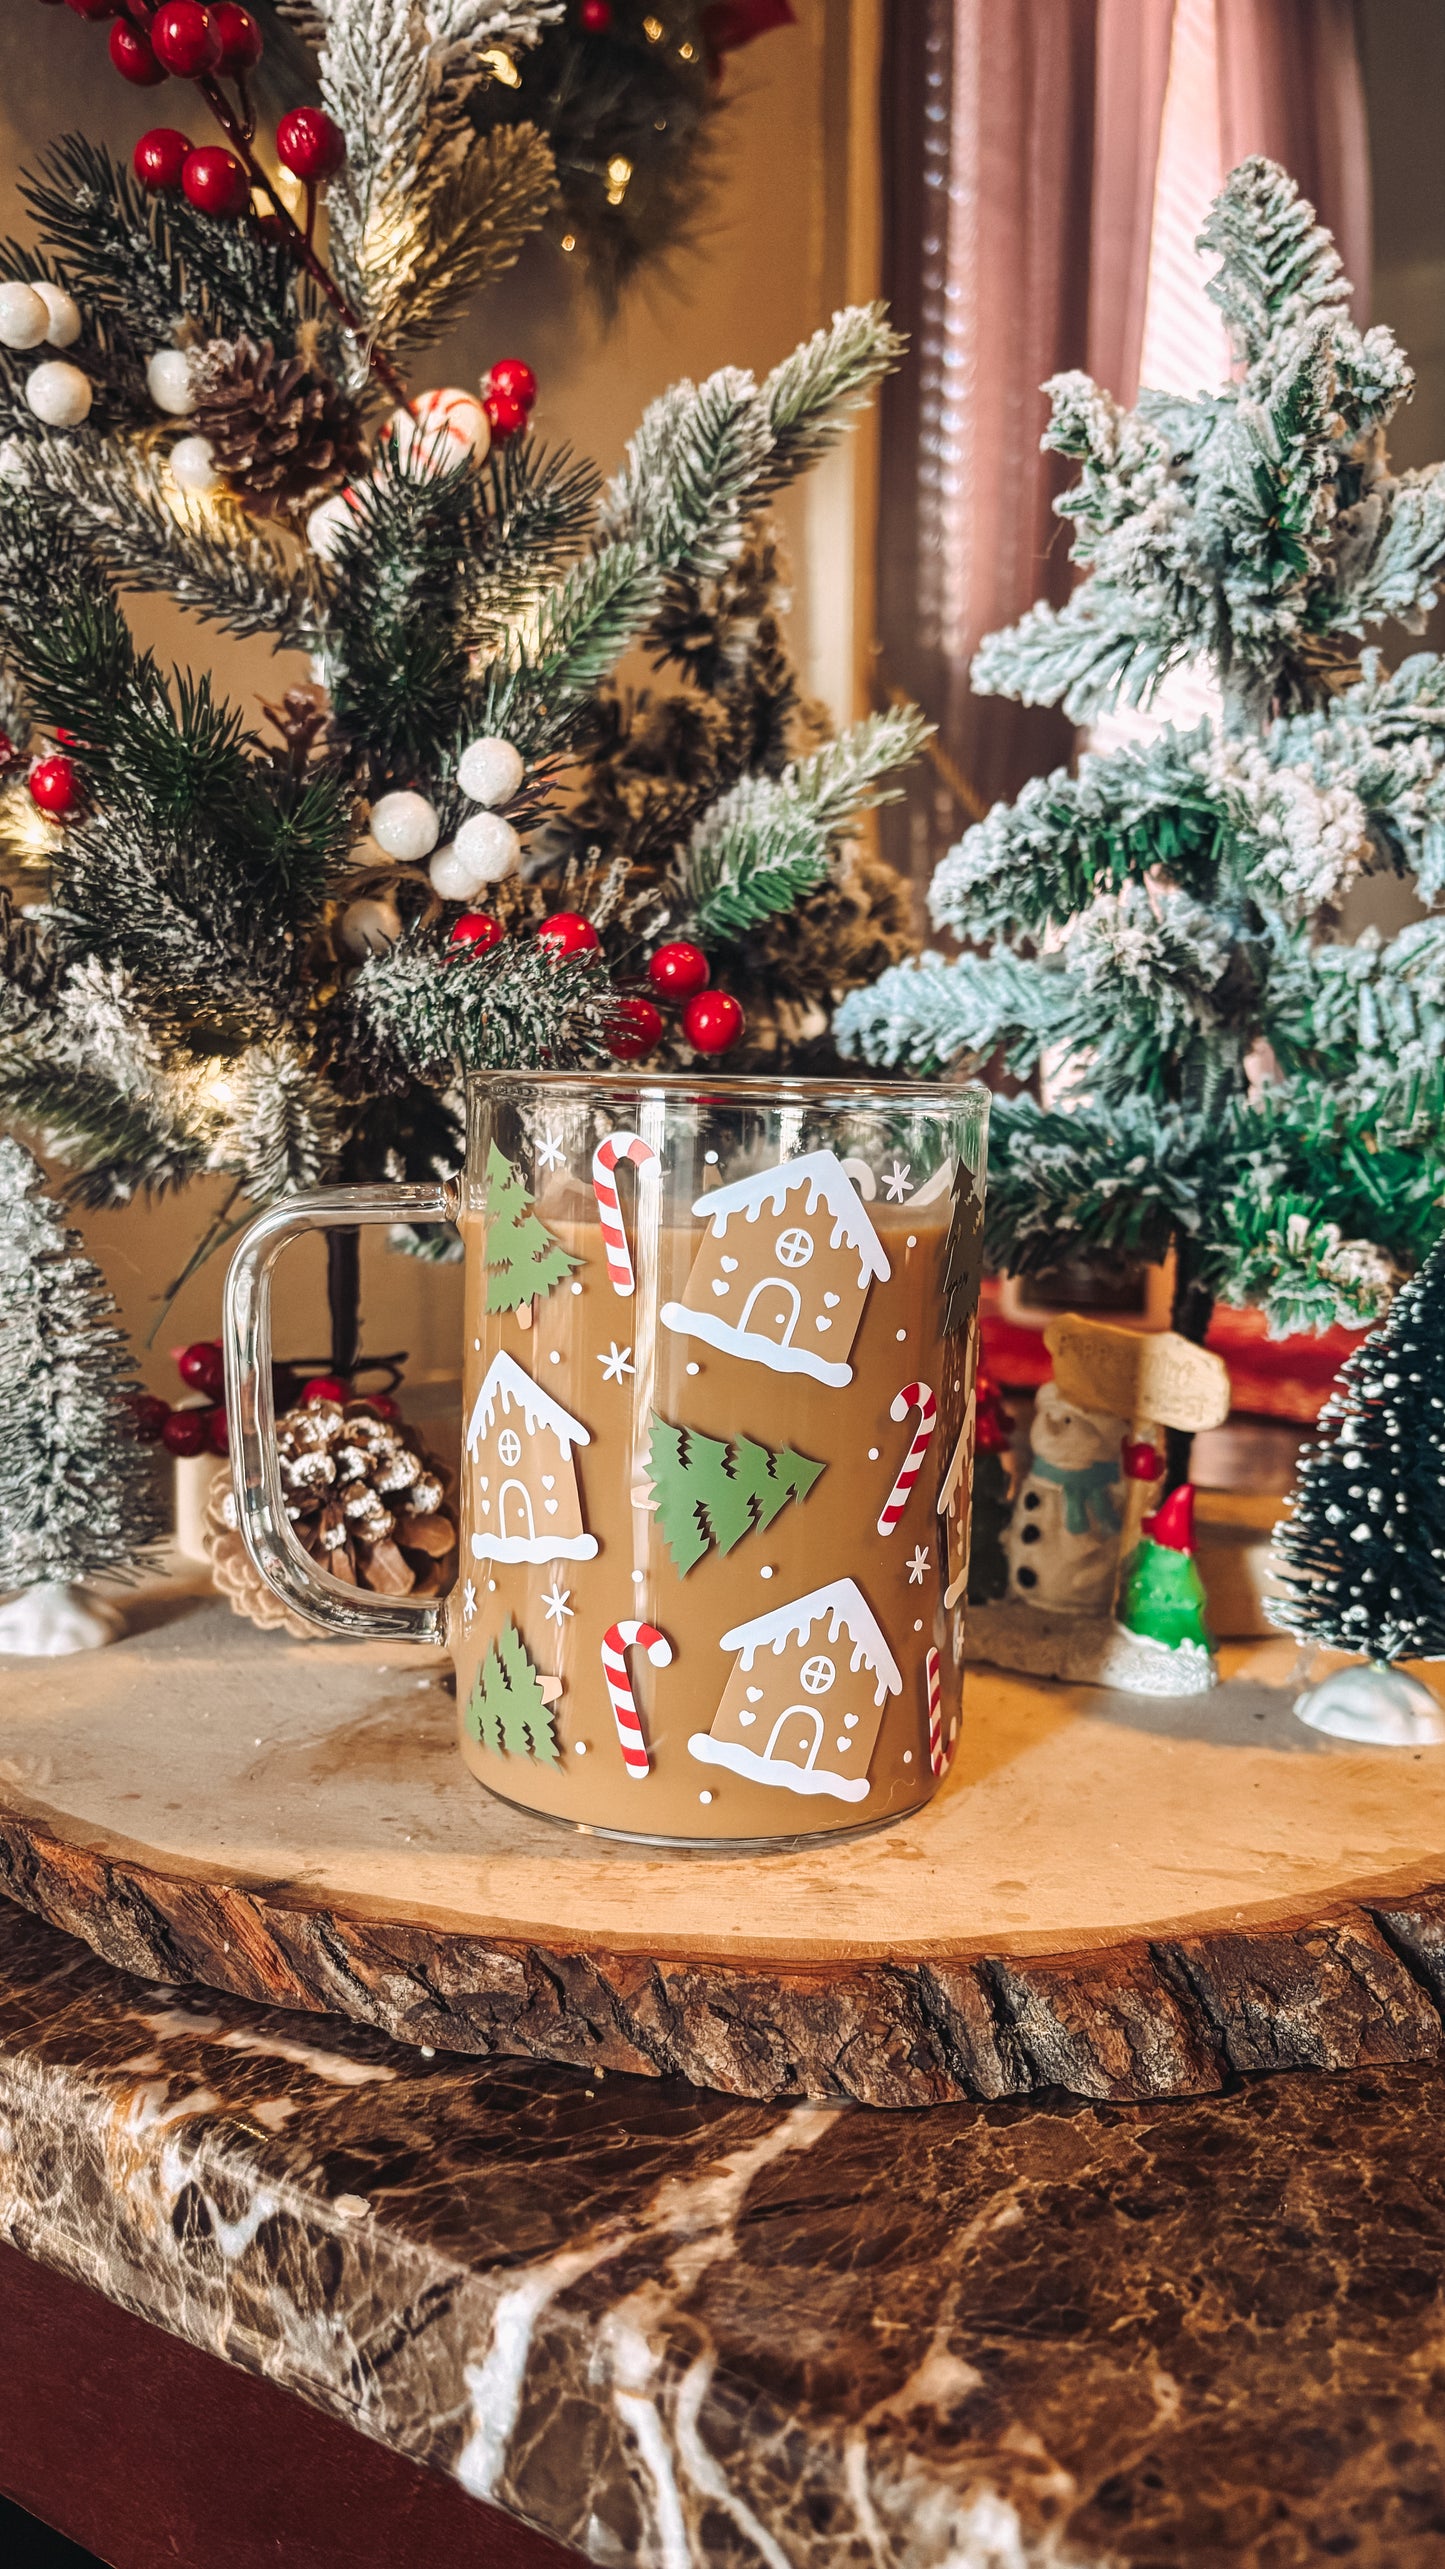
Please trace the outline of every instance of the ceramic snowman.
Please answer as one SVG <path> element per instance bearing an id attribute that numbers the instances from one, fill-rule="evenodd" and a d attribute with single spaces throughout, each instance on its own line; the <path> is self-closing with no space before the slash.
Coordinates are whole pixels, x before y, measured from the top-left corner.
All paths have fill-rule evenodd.
<path id="1" fill-rule="evenodd" d="M 1032 1430 L 1030 1462 L 1012 1513 L 1006 1540 L 1009 1600 L 1046 1613 L 1069 1617 L 1110 1612 L 1113 1604 L 1126 1497 L 1125 1448 L 1127 1423 L 1116 1415 L 1089 1410 L 1069 1400 L 1052 1381 L 1039 1391 Z"/>

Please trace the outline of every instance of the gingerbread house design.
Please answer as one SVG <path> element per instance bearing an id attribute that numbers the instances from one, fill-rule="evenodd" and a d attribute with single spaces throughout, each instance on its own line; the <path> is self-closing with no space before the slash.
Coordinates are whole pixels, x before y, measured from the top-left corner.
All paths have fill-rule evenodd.
<path id="1" fill-rule="evenodd" d="M 902 1678 L 882 1632 L 855 1581 L 844 1577 L 736 1627 L 722 1637 L 721 1647 L 739 1654 L 710 1729 L 689 1738 L 689 1753 L 698 1761 L 803 1796 L 824 1795 L 855 1804 L 869 1792 L 868 1769 L 888 1696 L 902 1692 Z"/>
<path id="2" fill-rule="evenodd" d="M 891 1266 L 853 1182 L 834 1153 L 821 1149 L 722 1187 L 696 1201 L 692 1211 L 709 1222 L 708 1233 L 697 1253 L 682 1301 L 663 1305 L 662 1324 L 720 1350 L 784 1373 L 801 1373 L 835 1388 L 852 1380 L 851 1350 L 873 1280 L 888 1281 Z"/>
<path id="3" fill-rule="evenodd" d="M 556 1560 L 585 1560 L 597 1555 L 598 1539 L 585 1530 L 573 1448 L 590 1442 L 589 1432 L 552 1399 L 508 1353 L 499 1351 L 480 1386 L 468 1424 L 465 1446 L 474 1470 L 472 1554 L 479 1561 L 543 1564 Z"/>

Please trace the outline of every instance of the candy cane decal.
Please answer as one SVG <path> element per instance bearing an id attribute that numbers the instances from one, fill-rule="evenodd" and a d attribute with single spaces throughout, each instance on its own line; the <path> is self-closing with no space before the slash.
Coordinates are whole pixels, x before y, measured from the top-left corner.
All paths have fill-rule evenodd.
<path id="1" fill-rule="evenodd" d="M 925 1382 L 911 1382 L 895 1396 L 890 1408 L 890 1417 L 900 1424 L 914 1406 L 920 1411 L 919 1423 L 897 1478 L 877 1522 L 877 1532 L 881 1537 L 890 1534 L 899 1522 L 919 1473 L 936 1424 L 937 1408 L 933 1391 Z"/>
<path id="2" fill-rule="evenodd" d="M 624 1656 L 629 1647 L 640 1643 L 653 1667 L 668 1667 L 673 1657 L 672 1646 L 662 1633 L 646 1622 L 630 1619 L 614 1623 L 604 1634 L 601 1646 L 602 1669 L 611 1701 L 624 1763 L 630 1778 L 643 1781 L 650 1771 L 650 1761 Z"/>
<path id="3" fill-rule="evenodd" d="M 638 1134 L 622 1131 L 611 1134 L 593 1150 L 592 1173 L 609 1278 L 617 1295 L 631 1297 L 635 1289 L 635 1273 L 621 1213 L 615 1172 L 619 1162 L 628 1159 L 637 1167 L 639 1189 L 649 1174 L 655 1182 L 661 1172 L 657 1151 Z"/>
<path id="4" fill-rule="evenodd" d="M 930 1647 L 926 1654 L 926 1668 L 928 1723 L 928 1749 L 930 1768 L 935 1779 L 941 1777 L 945 1771 L 947 1761 L 944 1753 L 941 1718 L 941 1666 L 938 1649 Z"/>

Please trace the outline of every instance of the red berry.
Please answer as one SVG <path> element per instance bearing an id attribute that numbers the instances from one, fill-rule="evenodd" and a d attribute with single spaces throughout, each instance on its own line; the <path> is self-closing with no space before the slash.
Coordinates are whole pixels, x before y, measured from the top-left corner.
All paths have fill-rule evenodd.
<path id="1" fill-rule="evenodd" d="M 135 1399 L 135 1430 L 138 1440 L 144 1443 L 154 1443 L 161 1440 L 165 1424 L 171 1414 L 170 1404 L 158 1395 L 142 1394 Z"/>
<path id="2" fill-rule="evenodd" d="M 219 1405 L 204 1413 L 210 1447 L 213 1452 L 222 1456 L 229 1455 L 230 1446 L 228 1414 L 223 1406 Z"/>
<path id="3" fill-rule="evenodd" d="M 66 4 L 76 14 L 87 20 L 96 21 L 112 16 L 115 9 L 115 0 L 66 0 Z"/>
<path id="4" fill-rule="evenodd" d="M 333 177 L 346 162 L 346 139 L 340 127 L 323 109 L 303 106 L 289 112 L 278 124 L 276 139 L 277 156 L 288 170 L 309 184 Z"/>
<path id="5" fill-rule="evenodd" d="M 133 152 L 133 169 L 141 182 L 150 192 L 170 192 L 180 188 L 185 161 L 193 148 L 189 138 L 178 130 L 169 128 L 155 128 L 142 135 Z"/>
<path id="6" fill-rule="evenodd" d="M 581 914 L 566 911 L 553 914 L 541 924 L 537 932 L 538 941 L 549 946 L 559 958 L 596 949 L 601 941 L 592 922 Z"/>
<path id="7" fill-rule="evenodd" d="M 526 409 L 520 401 L 496 389 L 490 389 L 483 395 L 482 404 L 490 425 L 494 442 L 505 443 L 525 429 L 528 415 Z"/>
<path id="8" fill-rule="evenodd" d="M 462 914 L 453 925 L 448 942 L 451 948 L 485 952 L 504 940 L 506 932 L 499 922 L 488 914 L 470 911 Z"/>
<path id="9" fill-rule="evenodd" d="M 264 41 L 261 29 L 250 10 L 238 4 L 238 0 L 219 0 L 212 10 L 213 23 L 221 46 L 221 72 L 232 76 L 254 69 L 263 57 Z"/>
<path id="10" fill-rule="evenodd" d="M 398 1403 L 389 1395 L 382 1393 L 367 1396 L 367 1404 L 376 1416 L 389 1423 L 397 1421 L 401 1415 Z"/>
<path id="11" fill-rule="evenodd" d="M 205 1451 L 209 1443 L 208 1412 L 202 1408 L 173 1409 L 161 1430 L 161 1440 L 167 1451 L 179 1458 L 192 1458 Z"/>
<path id="12" fill-rule="evenodd" d="M 324 1401 L 343 1404 L 351 1398 L 349 1387 L 337 1377 L 332 1375 L 320 1375 L 307 1381 L 302 1388 L 301 1397 L 302 1402 Z"/>
<path id="13" fill-rule="evenodd" d="M 679 940 L 659 947 L 649 959 L 647 967 L 649 981 L 659 995 L 677 1002 L 685 1001 L 707 987 L 710 976 L 709 960 L 702 949 L 688 941 Z"/>
<path id="14" fill-rule="evenodd" d="M 80 780 L 73 762 L 62 754 L 55 754 L 37 763 L 28 780 L 30 794 L 37 807 L 53 819 L 63 820 L 75 811 L 81 800 Z"/>
<path id="15" fill-rule="evenodd" d="M 245 212 L 250 200 L 250 179 L 241 162 L 222 146 L 205 146 L 188 152 L 182 171 L 182 189 L 189 202 L 199 210 L 216 217 L 233 218 Z"/>
<path id="16" fill-rule="evenodd" d="M 649 1000 L 638 997 L 623 997 L 615 1003 L 606 1032 L 607 1048 L 613 1059 L 624 1062 L 643 1059 L 656 1048 L 664 1030 L 664 1023 L 659 1011 Z"/>
<path id="17" fill-rule="evenodd" d="M 707 990 L 690 999 L 682 1012 L 682 1029 L 687 1040 L 699 1053 L 720 1054 L 732 1049 L 745 1030 L 744 1013 L 735 998 L 723 991 Z"/>
<path id="18" fill-rule="evenodd" d="M 585 31 L 594 34 L 603 34 L 608 32 L 612 26 L 613 12 L 612 0 L 581 0 L 579 15 L 581 24 Z"/>
<path id="19" fill-rule="evenodd" d="M 537 379 L 531 367 L 523 360 L 514 357 L 501 359 L 489 370 L 488 389 L 519 404 L 524 412 L 531 412 L 537 397 Z"/>
<path id="20" fill-rule="evenodd" d="M 202 78 L 216 71 L 221 61 L 221 41 L 215 25 L 214 11 L 194 0 L 166 0 L 150 22 L 149 39 L 153 51 L 167 72 L 183 78 Z"/>
<path id="21" fill-rule="evenodd" d="M 127 21 L 119 21 L 112 27 L 108 42 L 110 56 L 113 66 L 123 79 L 137 86 L 158 86 L 169 76 L 158 61 L 145 35 Z"/>
<path id="22" fill-rule="evenodd" d="M 183 1350 L 177 1360 L 179 1373 L 188 1388 L 202 1393 L 209 1399 L 219 1399 L 225 1378 L 221 1347 L 218 1342 L 194 1342 Z"/>

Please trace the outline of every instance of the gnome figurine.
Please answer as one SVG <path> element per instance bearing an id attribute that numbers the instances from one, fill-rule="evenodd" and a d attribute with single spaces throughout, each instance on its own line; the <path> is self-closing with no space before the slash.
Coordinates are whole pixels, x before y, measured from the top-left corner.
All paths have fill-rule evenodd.
<path id="1" fill-rule="evenodd" d="M 1163 1470 L 1163 1457 L 1145 1440 L 1134 1439 L 1120 1416 L 1084 1408 L 1050 1382 L 1038 1394 L 1031 1435 L 1032 1453 L 1007 1532 L 1008 1598 L 1043 1612 L 1069 1616 L 1108 1613 L 1114 1602 L 1128 1482 L 1155 1480 Z"/>

